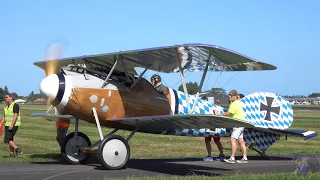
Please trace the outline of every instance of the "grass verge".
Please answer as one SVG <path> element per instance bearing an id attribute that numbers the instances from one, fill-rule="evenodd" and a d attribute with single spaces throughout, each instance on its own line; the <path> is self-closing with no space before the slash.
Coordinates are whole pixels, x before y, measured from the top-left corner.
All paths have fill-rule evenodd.
<path id="1" fill-rule="evenodd" d="M 214 176 L 187 176 L 183 177 L 179 176 L 172 176 L 166 177 L 164 176 L 152 177 L 126 178 L 126 180 L 138 180 L 136 179 L 143 180 L 175 180 L 179 179 L 188 180 L 235 180 L 290 180 L 307 180 L 312 179 L 317 180 L 315 179 L 320 179 L 320 173 L 309 174 L 305 175 L 300 175 L 285 173 L 278 173 L 276 174 L 244 174 L 234 175 Z M 108 178 L 104 179 L 107 180 L 107 179 Z"/>

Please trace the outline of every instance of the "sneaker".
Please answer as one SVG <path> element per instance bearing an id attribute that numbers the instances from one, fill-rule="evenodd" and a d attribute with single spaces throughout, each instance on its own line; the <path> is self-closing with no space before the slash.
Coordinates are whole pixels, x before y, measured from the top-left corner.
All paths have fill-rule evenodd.
<path id="1" fill-rule="evenodd" d="M 15 157 L 18 157 L 23 154 L 23 152 L 20 148 L 16 148 L 18 149 L 15 149 Z"/>
<path id="2" fill-rule="evenodd" d="M 241 158 L 243 159 L 235 161 L 238 163 L 247 163 L 248 161 L 248 159 Z"/>
<path id="3" fill-rule="evenodd" d="M 210 156 L 205 157 L 203 160 L 206 161 L 213 161 L 213 158 Z"/>
<path id="4" fill-rule="evenodd" d="M 224 161 L 228 163 L 232 163 L 232 164 L 236 163 L 236 160 L 234 159 L 228 158 L 230 159 L 225 159 Z"/>
<path id="5" fill-rule="evenodd" d="M 225 159 L 225 156 L 223 155 L 221 155 L 216 158 L 215 159 L 215 160 L 220 161 Z"/>

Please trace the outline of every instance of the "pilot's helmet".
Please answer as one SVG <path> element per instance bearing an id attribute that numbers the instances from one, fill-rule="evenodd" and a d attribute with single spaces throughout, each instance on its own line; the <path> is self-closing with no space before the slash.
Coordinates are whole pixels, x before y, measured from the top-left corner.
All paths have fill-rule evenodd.
<path id="1" fill-rule="evenodd" d="M 205 96 L 202 96 L 201 99 L 207 101 L 209 99 Z"/>
<path id="2" fill-rule="evenodd" d="M 155 74 L 150 78 L 150 81 L 154 80 L 156 83 L 161 82 L 161 77 L 159 75 Z"/>

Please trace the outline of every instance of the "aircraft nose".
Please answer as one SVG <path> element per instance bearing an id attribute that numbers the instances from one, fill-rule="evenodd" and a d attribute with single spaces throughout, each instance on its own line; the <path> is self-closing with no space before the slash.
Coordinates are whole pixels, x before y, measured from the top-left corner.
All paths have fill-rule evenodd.
<path id="1" fill-rule="evenodd" d="M 55 74 L 53 74 L 43 79 L 40 85 L 40 92 L 45 96 L 48 98 L 52 99 L 52 100 L 56 98 L 58 92 L 59 86 L 59 79 L 57 75 Z"/>

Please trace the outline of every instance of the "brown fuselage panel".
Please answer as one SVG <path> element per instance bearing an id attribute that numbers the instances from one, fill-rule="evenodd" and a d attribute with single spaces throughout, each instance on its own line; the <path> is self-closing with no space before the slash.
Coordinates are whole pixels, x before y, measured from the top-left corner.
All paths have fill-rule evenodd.
<path id="1" fill-rule="evenodd" d="M 64 109 L 68 114 L 78 117 L 83 120 L 93 123 L 96 123 L 92 111 L 92 107 L 96 108 L 101 125 L 108 126 L 108 122 L 103 123 L 102 121 L 111 120 L 115 118 L 137 117 L 140 116 L 168 115 L 169 115 L 171 109 L 170 102 L 170 93 L 166 96 L 161 94 L 154 89 L 149 82 L 147 82 L 144 78 L 137 83 L 135 87 L 130 90 L 126 91 L 120 90 L 96 89 L 90 88 L 75 88 L 71 95 L 71 98 Z"/>

